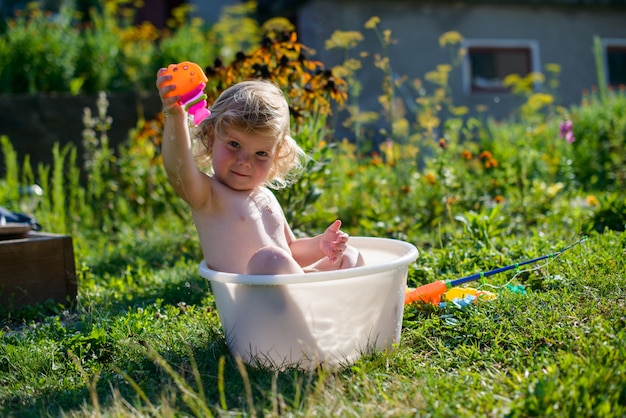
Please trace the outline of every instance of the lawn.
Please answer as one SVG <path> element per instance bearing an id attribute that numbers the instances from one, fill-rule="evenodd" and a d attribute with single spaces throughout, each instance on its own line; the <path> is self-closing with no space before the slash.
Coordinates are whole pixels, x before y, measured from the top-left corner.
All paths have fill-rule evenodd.
<path id="1" fill-rule="evenodd" d="M 401 416 L 622 416 L 626 411 L 626 290 L 625 232 L 592 233 L 587 241 L 556 258 L 520 271 L 493 276 L 488 281 L 498 298 L 460 309 L 453 306 L 442 308 L 417 304 L 406 307 L 400 344 L 391 351 L 365 356 L 356 363 L 334 371 L 275 371 L 245 367 L 229 355 L 208 282 L 197 275 L 198 254 L 192 231 L 180 224 L 174 227 L 111 236 L 101 248 L 79 252 L 80 290 L 77 306 L 64 311 L 54 306 L 38 307 L 4 319 L 0 352 L 0 401 L 3 416 L 33 416 L 65 414 L 71 416 L 160 416 L 240 414 L 244 415 Z M 413 267 L 413 275 L 436 268 L 442 261 L 480 252 L 469 239 L 444 247 L 431 247 L 425 241 L 412 241 L 420 248 L 422 256 Z M 531 257 L 559 248 L 549 237 L 530 236 L 505 238 L 491 256 L 504 260 L 516 252 Z M 513 291 L 506 284 L 523 284 L 525 292 Z"/>

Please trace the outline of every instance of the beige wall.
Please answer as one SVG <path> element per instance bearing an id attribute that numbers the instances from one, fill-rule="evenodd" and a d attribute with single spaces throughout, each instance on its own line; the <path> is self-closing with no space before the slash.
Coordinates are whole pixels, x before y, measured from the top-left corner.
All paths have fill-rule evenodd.
<path id="1" fill-rule="evenodd" d="M 458 31 L 467 39 L 511 39 L 535 41 L 538 47 L 539 66 L 542 71 L 546 63 L 559 63 L 562 69 L 561 82 L 557 95 L 563 105 L 579 104 L 582 90 L 598 84 L 593 51 L 593 36 L 598 35 L 605 38 L 626 39 L 626 9 L 530 7 L 486 5 L 470 6 L 459 4 L 425 5 L 421 2 L 401 1 L 351 1 L 311 0 L 300 10 L 298 26 L 301 42 L 318 50 L 316 57 L 330 67 L 342 61 L 340 54 L 324 50 L 324 43 L 335 30 L 358 30 L 367 36 L 362 48 L 371 52 L 381 50 L 371 30 L 366 30 L 363 25 L 371 16 L 378 16 L 381 21 L 380 28 L 390 28 L 397 43 L 388 49 L 395 74 L 419 78 L 439 64 L 448 62 L 448 52 L 438 46 L 438 37 L 448 31 Z M 487 105 L 494 116 L 500 118 L 509 114 L 510 110 L 519 104 L 519 99 L 508 95 L 482 94 L 469 95 L 463 91 L 462 73 L 459 68 L 453 74 L 451 85 L 456 105 Z M 380 71 L 366 63 L 360 77 L 366 89 L 361 105 L 372 110 L 379 109 L 376 98 L 380 93 Z"/>

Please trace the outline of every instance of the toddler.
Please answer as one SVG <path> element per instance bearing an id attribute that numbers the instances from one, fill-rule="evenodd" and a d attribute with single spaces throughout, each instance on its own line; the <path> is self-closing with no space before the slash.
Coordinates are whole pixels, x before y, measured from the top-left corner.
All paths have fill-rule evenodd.
<path id="1" fill-rule="evenodd" d="M 213 104 L 210 116 L 198 125 L 200 153 L 194 155 L 186 111 L 178 103 L 180 96 L 170 94 L 176 87 L 168 83 L 172 78 L 162 69 L 157 72 L 156 83 L 166 116 L 162 145 L 163 162 L 169 179 L 178 195 L 189 205 L 207 266 L 213 270 L 243 274 L 284 274 L 341 269 L 364 265 L 363 258 L 355 248 L 348 245 L 348 235 L 340 230 L 341 222 L 337 219 L 319 236 L 296 239 L 275 196 L 268 187 L 278 188 L 288 186 L 294 174 L 303 169 L 305 153 L 290 135 L 290 118 L 288 104 L 282 91 L 273 83 L 256 80 L 241 82 L 225 90 Z M 200 170 L 204 166 L 211 167 L 207 174 Z"/>

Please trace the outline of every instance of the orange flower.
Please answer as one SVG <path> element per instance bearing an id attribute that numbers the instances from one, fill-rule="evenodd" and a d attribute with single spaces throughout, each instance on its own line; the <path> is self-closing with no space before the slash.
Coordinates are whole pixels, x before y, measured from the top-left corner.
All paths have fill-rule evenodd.
<path id="1" fill-rule="evenodd" d="M 382 165 L 383 162 L 381 157 L 380 156 L 377 152 L 373 152 L 372 155 L 371 165 L 378 166 Z"/>
<path id="2" fill-rule="evenodd" d="M 444 150 L 448 148 L 448 145 L 445 139 L 444 138 L 440 138 L 438 144 L 439 147 Z"/>
<path id="3" fill-rule="evenodd" d="M 485 163 L 485 167 L 488 168 L 495 168 L 499 166 L 499 164 L 497 160 L 493 158 L 489 158 Z"/>
<path id="4" fill-rule="evenodd" d="M 494 201 L 497 203 L 503 203 L 505 202 L 505 198 L 501 195 L 497 195 L 494 197 Z"/>
<path id="5" fill-rule="evenodd" d="M 425 179 L 428 184 L 433 185 L 436 183 L 436 175 L 431 172 L 425 174 Z"/>
<path id="6" fill-rule="evenodd" d="M 490 151 L 485 151 L 487 150 L 483 151 L 479 154 L 479 158 L 482 159 L 487 159 L 487 160 L 492 158 L 492 155 Z"/>
<path id="7" fill-rule="evenodd" d="M 471 152 L 467 150 L 463 150 L 461 153 L 461 157 L 466 160 L 470 161 L 472 157 L 472 153 Z"/>

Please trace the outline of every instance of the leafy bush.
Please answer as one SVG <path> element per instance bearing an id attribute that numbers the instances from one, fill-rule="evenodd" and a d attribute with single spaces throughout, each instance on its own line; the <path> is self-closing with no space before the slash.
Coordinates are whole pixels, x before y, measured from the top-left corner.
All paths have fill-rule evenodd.
<path id="1" fill-rule="evenodd" d="M 618 231 L 622 231 L 626 230 L 626 197 L 620 193 L 612 193 L 599 200 L 598 206 L 594 212 L 589 228 L 601 233 L 608 229 Z"/>
<path id="2" fill-rule="evenodd" d="M 81 48 L 81 40 L 79 32 L 71 23 L 71 14 L 65 7 L 53 20 L 51 16 L 31 4 L 29 8 L 21 13 L 13 20 L 8 23 L 6 32 L 0 39 L 0 61 L 4 63 L 0 70 L 0 91 L 10 93 L 20 93 L 24 92 L 33 93 L 40 91 L 69 91 L 74 77 L 74 72 Z"/>
<path id="3" fill-rule="evenodd" d="M 202 65 L 213 63 L 218 54 L 228 49 L 238 51 L 249 47 L 252 34 L 258 34 L 258 29 L 245 14 L 250 10 L 250 3 L 225 8 L 223 19 L 232 22 L 230 27 L 216 25 L 215 29 L 209 28 L 201 19 L 189 19 L 190 6 L 182 6 L 175 11 L 175 17 L 170 28 L 160 30 L 150 23 L 133 24 L 133 9 L 128 7 L 132 0 L 105 0 L 100 8 L 90 7 L 85 17 L 72 7 L 73 2 L 64 1 L 58 13 L 45 12 L 36 2 L 29 3 L 27 9 L 18 12 L 16 16 L 7 18 L 0 33 L 0 62 L 12 64 L 0 66 L 0 93 L 32 93 L 47 92 L 96 93 L 102 91 L 145 91 L 154 89 L 154 76 L 158 68 L 177 61 L 192 60 Z M 238 26 L 242 28 L 226 34 L 218 33 Z"/>
<path id="4" fill-rule="evenodd" d="M 572 166 L 576 173 L 578 181 L 585 187 L 589 189 L 599 189 L 622 190 L 626 187 L 626 90 L 609 91 L 603 100 L 597 91 L 585 94 L 581 105 L 573 108 L 571 112 L 571 117 L 575 141 L 571 145 L 571 152 Z"/>

